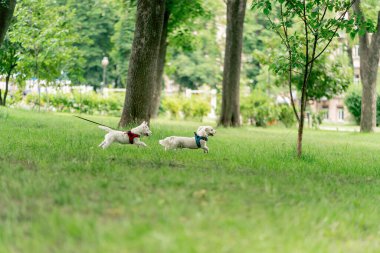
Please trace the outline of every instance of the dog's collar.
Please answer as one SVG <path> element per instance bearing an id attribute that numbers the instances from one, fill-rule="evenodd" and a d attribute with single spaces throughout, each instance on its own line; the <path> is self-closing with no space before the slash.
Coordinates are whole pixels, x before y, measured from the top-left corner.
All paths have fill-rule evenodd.
<path id="1" fill-rule="evenodd" d="M 203 136 L 198 136 L 196 132 L 194 132 L 196 144 L 197 144 L 198 148 L 201 148 L 201 145 L 200 140 L 203 140 L 207 142 L 208 140 L 208 138 Z"/>
<path id="2" fill-rule="evenodd" d="M 134 139 L 137 138 L 141 137 L 140 136 L 140 135 L 130 132 L 132 131 L 128 131 L 124 133 L 127 134 L 129 139 L 129 143 L 132 144 L 134 143 Z"/>

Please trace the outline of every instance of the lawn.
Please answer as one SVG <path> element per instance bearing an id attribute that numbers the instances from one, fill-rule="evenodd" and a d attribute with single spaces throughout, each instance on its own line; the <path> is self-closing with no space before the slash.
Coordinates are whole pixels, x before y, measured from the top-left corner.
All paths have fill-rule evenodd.
<path id="1" fill-rule="evenodd" d="M 171 135 L 190 136 L 200 123 L 158 120 L 151 123 L 153 135 L 143 140 L 150 146 L 145 149 L 129 145 L 112 145 L 107 151 L 97 148 L 105 133 L 94 125 L 65 114 L 40 113 L 0 109 L 0 252 L 36 252 L 40 253 L 63 252 L 139 252 L 303 252 L 380 252 L 380 134 L 364 134 L 345 132 L 305 131 L 304 158 L 299 161 L 295 156 L 296 129 L 264 128 L 245 127 L 236 129 L 217 129 L 217 134 L 209 139 L 210 154 L 205 154 L 200 150 L 181 150 L 165 152 L 158 143 L 158 139 Z M 88 117 L 116 127 L 118 119 L 111 117 Z"/>

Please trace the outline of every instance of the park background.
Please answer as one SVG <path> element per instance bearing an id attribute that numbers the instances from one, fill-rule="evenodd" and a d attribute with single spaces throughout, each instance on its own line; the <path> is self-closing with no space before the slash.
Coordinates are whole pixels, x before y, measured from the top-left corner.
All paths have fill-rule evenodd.
<path id="1" fill-rule="evenodd" d="M 379 135 L 377 131 L 380 109 L 377 80 L 380 37 L 380 22 L 377 17 L 380 5 L 376 0 L 357 1 L 341 19 L 332 15 L 327 18 L 340 20 L 345 29 L 340 29 L 325 52 L 315 64 L 303 119 L 306 120 L 303 153 L 295 154 L 298 120 L 292 108 L 291 95 L 295 98 L 297 111 L 302 107 L 302 82 L 295 78 L 290 93 L 285 73 L 280 71 L 284 60 L 284 44 L 266 19 L 278 9 L 269 7 L 268 3 L 279 4 L 285 1 L 203 0 L 186 1 L 64 0 L 17 0 L 13 18 L 0 49 L 0 126 L 0 252 L 376 252 L 380 251 L 379 197 Z M 129 90 L 128 84 L 129 72 L 139 6 L 166 2 L 165 52 L 158 57 L 163 68 L 151 83 L 152 97 L 145 98 L 151 108 L 149 118 L 153 136 L 143 139 L 149 147 L 145 149 L 130 146 L 114 145 L 104 151 L 97 147 L 105 135 L 96 126 L 71 116 L 78 115 L 118 128 Z M 239 92 L 230 105 L 240 110 L 225 124 L 221 119 L 225 76 L 228 38 L 227 10 L 233 3 L 244 4 L 245 17 L 236 12 L 244 27 L 242 34 L 241 72 L 236 83 Z M 198 125 L 219 125 L 216 136 L 209 138 L 210 154 L 205 154 L 200 150 L 177 150 L 166 153 L 157 141 L 171 135 L 192 136 Z M 372 125 L 362 124 L 363 90 L 371 92 Z M 311 17 L 322 9 L 308 6 Z M 329 1 L 305 1 L 317 5 L 329 5 Z M 145 117 L 136 117 L 126 129 Z M 368 76 L 375 77 L 375 81 L 368 84 Z M 292 28 L 296 31 L 302 27 L 295 23 Z M 374 49 L 367 54 L 364 47 Z M 4 0 L 2 4 L 16 1 Z M 356 23 L 349 23 L 353 16 Z"/>

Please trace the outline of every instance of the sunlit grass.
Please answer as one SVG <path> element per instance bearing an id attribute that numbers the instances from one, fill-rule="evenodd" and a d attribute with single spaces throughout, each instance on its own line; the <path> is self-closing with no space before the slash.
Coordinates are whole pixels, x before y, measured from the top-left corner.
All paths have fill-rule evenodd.
<path id="1" fill-rule="evenodd" d="M 0 109 L 0 252 L 367 252 L 380 252 L 380 204 L 380 134 L 370 134 L 305 131 L 304 158 L 299 161 L 295 155 L 296 130 L 274 128 L 264 129 L 243 127 L 238 129 L 217 129 L 217 134 L 209 140 L 210 154 L 205 154 L 200 150 L 181 150 L 165 152 L 158 143 L 158 139 L 172 135 L 192 136 L 200 123 L 159 120 L 152 122 L 153 137 L 143 139 L 150 146 L 146 149 L 131 146 L 113 145 L 105 151 L 97 147 L 105 134 L 94 125 L 65 114 L 37 113 Z M 116 126 L 118 118 L 109 117 L 90 117 L 107 125 Z"/>

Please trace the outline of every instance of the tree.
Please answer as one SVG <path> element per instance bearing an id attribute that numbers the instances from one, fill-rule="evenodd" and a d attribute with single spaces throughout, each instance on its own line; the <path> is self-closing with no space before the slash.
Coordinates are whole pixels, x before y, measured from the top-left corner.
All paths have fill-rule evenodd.
<path id="1" fill-rule="evenodd" d="M 166 8 L 164 13 L 164 17 L 162 30 L 160 38 L 160 40 L 158 58 L 156 69 L 156 73 L 155 80 L 153 88 L 153 96 L 150 111 L 151 109 L 151 114 L 152 118 L 157 116 L 160 103 L 161 94 L 162 86 L 162 81 L 164 70 L 165 63 L 166 59 L 167 44 L 168 26 L 170 14 L 170 12 L 166 4 Z"/>
<path id="2" fill-rule="evenodd" d="M 156 117 L 159 109 L 162 87 L 162 80 L 165 66 L 167 50 L 170 40 L 170 46 L 174 48 L 181 48 L 187 51 L 193 51 L 193 44 L 194 40 L 192 34 L 198 27 L 196 20 L 200 17 L 207 19 L 211 16 L 205 9 L 200 0 L 184 0 L 180 1 L 172 0 L 166 0 L 165 9 L 164 20 L 161 34 L 161 38 L 159 50 L 159 56 L 157 64 L 155 85 L 153 91 L 153 99 L 151 111 L 152 117 Z"/>
<path id="3" fill-rule="evenodd" d="M 121 118 L 119 124 L 120 127 L 125 127 L 127 124 L 139 122 L 144 120 L 150 122 L 153 90 L 156 78 L 156 72 L 159 50 L 160 40 L 163 24 L 165 8 L 165 0 L 139 0 L 137 3 L 137 15 L 135 28 L 135 32 L 129 64 L 125 101 Z"/>
<path id="4" fill-rule="evenodd" d="M 113 45 L 112 49 L 110 53 L 111 58 L 111 62 L 113 62 L 114 67 L 115 87 L 126 87 L 126 82 L 128 70 L 128 61 L 131 53 L 133 38 L 135 22 L 136 10 L 136 6 L 130 1 L 120 4 L 118 16 L 121 18 L 115 23 L 113 36 L 111 37 L 111 41 Z"/>
<path id="5" fill-rule="evenodd" d="M 77 72 L 74 67 L 77 60 L 78 51 L 73 46 L 74 41 L 78 40 L 77 34 L 73 32 L 71 24 L 69 22 L 72 12 L 65 6 L 58 6 L 54 0 L 41 2 L 41 1 L 25 0 L 19 3 L 15 15 L 15 21 L 9 33 L 9 38 L 12 43 L 20 44 L 23 48 L 17 68 L 21 74 L 29 78 L 36 77 L 39 93 L 39 101 L 40 99 L 41 79 L 51 83 L 61 76 L 62 72 Z"/>
<path id="6" fill-rule="evenodd" d="M 239 126 L 240 124 L 239 96 L 241 61 L 243 29 L 244 20 L 246 5 L 246 0 L 227 0 L 227 18 L 226 41 L 224 60 L 223 81 L 222 103 L 222 107 L 220 119 L 220 124 L 226 127 L 231 126 Z"/>
<path id="7" fill-rule="evenodd" d="M 16 4 L 16 0 L 1 0 L 0 3 L 0 45 L 1 45 L 5 37 L 5 35 L 10 24 Z"/>
<path id="8" fill-rule="evenodd" d="M 282 45 L 286 48 L 284 53 L 278 56 L 277 61 L 272 66 L 279 75 L 287 75 L 289 88 L 293 109 L 298 121 L 297 154 L 301 158 L 302 152 L 303 129 L 308 96 L 308 88 L 312 80 L 313 68 L 317 59 L 327 50 L 333 40 L 338 34 L 338 29 L 344 29 L 349 32 L 354 36 L 359 31 L 353 18 L 346 19 L 346 14 L 355 1 L 341 0 L 337 1 L 321 0 L 316 1 L 296 0 L 254 0 L 252 7 L 263 11 L 268 20 L 271 29 L 277 33 L 281 40 Z M 297 111 L 292 93 L 293 73 L 301 73 L 302 77 L 301 87 L 300 110 L 300 114 Z"/>
<path id="9" fill-rule="evenodd" d="M 6 84 L 4 94 L 2 97 L 2 91 L 0 88 L 0 105 L 5 106 L 9 88 L 9 84 L 10 78 L 20 59 L 21 46 L 20 43 L 12 43 L 7 37 L 4 41 L 3 45 L 0 46 L 0 74 L 4 74 L 6 77 L 5 82 Z"/>
<path id="10" fill-rule="evenodd" d="M 78 35 L 80 39 L 76 40 L 73 46 L 77 49 L 77 58 L 81 59 L 74 61 L 76 69 L 82 69 L 81 73 L 67 73 L 73 83 L 90 85 L 96 88 L 100 87 L 102 80 L 102 72 L 101 59 L 105 56 L 110 56 L 111 51 L 114 45 L 112 39 L 115 33 L 115 24 L 122 18 L 124 22 L 124 17 L 120 16 L 123 9 L 122 5 L 125 0 L 115 0 L 111 1 L 107 0 L 83 0 L 79 1 L 73 0 L 56 0 L 61 5 L 73 11 L 73 15 L 65 18 L 72 28 L 72 32 Z M 109 57 L 109 64 L 107 73 L 107 79 L 112 80 L 116 78 L 115 72 L 116 66 L 115 67 L 116 60 L 111 57 Z"/>
<path id="11" fill-rule="evenodd" d="M 359 43 L 360 67 L 360 75 L 363 89 L 362 90 L 362 100 L 361 115 L 360 128 L 361 132 L 373 132 L 376 125 L 376 97 L 377 99 L 376 90 L 377 77 L 380 54 L 380 11 L 378 12 L 378 16 L 376 32 L 372 34 L 371 38 L 367 30 L 366 29 L 367 21 L 361 6 L 361 0 L 356 0 L 353 6 L 354 13 L 357 15 L 360 24 Z"/>

